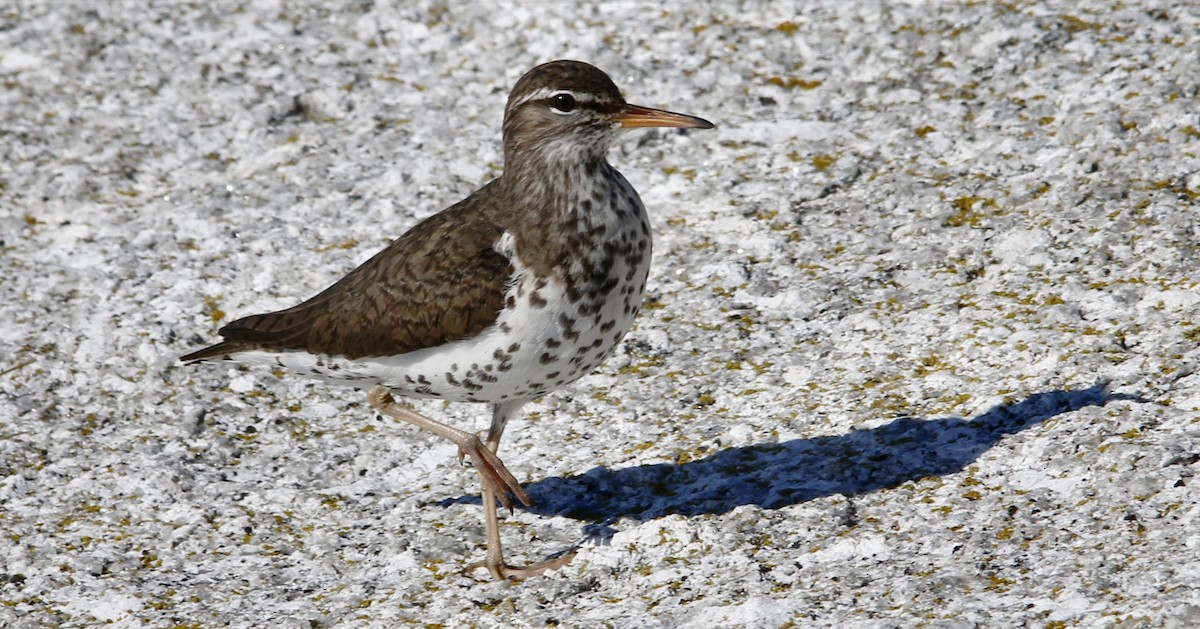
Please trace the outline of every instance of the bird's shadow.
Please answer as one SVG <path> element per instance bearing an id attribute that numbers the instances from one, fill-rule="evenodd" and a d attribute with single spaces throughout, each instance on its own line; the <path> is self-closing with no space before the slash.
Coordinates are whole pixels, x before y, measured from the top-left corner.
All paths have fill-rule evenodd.
<path id="1" fill-rule="evenodd" d="M 999 405 L 972 419 L 955 417 L 932 419 L 902 417 L 879 427 L 855 430 L 843 435 L 815 437 L 729 448 L 687 463 L 643 465 L 614 470 L 599 466 L 578 476 L 546 478 L 525 486 L 537 504 L 529 510 L 544 515 L 559 515 L 593 522 L 607 529 L 605 524 L 624 518 L 646 521 L 672 514 L 688 516 L 726 513 L 745 504 L 774 509 L 833 495 L 856 495 L 892 487 L 927 477 L 948 475 L 962 470 L 1007 435 L 1017 433 L 1063 413 L 1120 400 L 1141 400 L 1135 396 L 1110 393 L 1104 384 L 1081 390 L 1058 390 L 1034 394 L 1016 403 Z M 479 503 L 478 496 L 449 499 L 442 504 Z"/>

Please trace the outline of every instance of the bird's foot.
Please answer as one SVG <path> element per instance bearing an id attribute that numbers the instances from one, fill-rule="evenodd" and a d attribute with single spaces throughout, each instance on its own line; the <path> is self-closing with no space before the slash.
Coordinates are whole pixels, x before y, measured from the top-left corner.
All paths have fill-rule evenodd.
<path id="1" fill-rule="evenodd" d="M 514 509 L 509 495 L 515 496 L 526 508 L 534 505 L 531 498 L 494 452 L 484 444 L 477 435 L 469 434 L 458 443 L 460 455 L 470 457 L 480 476 L 482 484 L 493 491 L 499 503 L 510 511 Z M 484 504 L 485 510 L 496 506 Z"/>
<path id="2" fill-rule="evenodd" d="M 546 572 L 564 567 L 572 561 L 577 552 L 578 548 L 572 548 L 567 551 L 554 557 L 525 566 L 510 566 L 501 559 L 493 561 L 489 559 L 473 562 L 467 565 L 463 570 L 463 574 L 467 574 L 481 568 L 486 568 L 494 580 L 501 581 L 519 582 L 529 578 L 540 576 Z"/>

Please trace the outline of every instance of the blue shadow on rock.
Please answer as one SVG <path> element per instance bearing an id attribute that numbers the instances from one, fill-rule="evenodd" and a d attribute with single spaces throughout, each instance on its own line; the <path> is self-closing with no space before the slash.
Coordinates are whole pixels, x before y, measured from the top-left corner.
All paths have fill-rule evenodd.
<path id="1" fill-rule="evenodd" d="M 957 418 L 925 419 L 902 417 L 882 426 L 844 434 L 730 448 L 688 463 L 643 465 L 615 470 L 599 467 L 577 476 L 547 478 L 525 486 L 537 504 L 530 511 L 598 522 L 611 522 L 625 517 L 645 521 L 672 514 L 686 515 L 721 514 L 747 504 L 773 509 L 832 495 L 855 495 L 894 487 L 926 477 L 952 474 L 965 468 L 1007 435 L 1016 433 L 1056 416 L 1090 406 L 1102 406 L 1112 401 L 1138 399 L 1134 396 L 1109 393 L 1105 384 L 1081 390 L 1059 390 L 1035 394 L 1017 403 L 997 406 L 972 419 Z M 448 500 L 445 502 L 480 502 L 478 497 Z"/>

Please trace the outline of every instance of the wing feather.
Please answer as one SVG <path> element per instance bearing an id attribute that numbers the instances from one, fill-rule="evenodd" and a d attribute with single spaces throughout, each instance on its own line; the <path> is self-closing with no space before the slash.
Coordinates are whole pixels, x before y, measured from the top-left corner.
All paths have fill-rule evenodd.
<path id="1" fill-rule="evenodd" d="M 221 328 L 222 342 L 182 357 L 186 361 L 223 356 L 245 350 L 299 350 L 354 359 L 369 356 L 397 355 L 473 336 L 492 326 L 503 306 L 504 294 L 515 268 L 494 246 L 505 230 L 477 210 L 488 195 L 489 185 L 460 203 L 421 222 L 336 283 L 305 302 L 280 311 L 243 317 Z"/>

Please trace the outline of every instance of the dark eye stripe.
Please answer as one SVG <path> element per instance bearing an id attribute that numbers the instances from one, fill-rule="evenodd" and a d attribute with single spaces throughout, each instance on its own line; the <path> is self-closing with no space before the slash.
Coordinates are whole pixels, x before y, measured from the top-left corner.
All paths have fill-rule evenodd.
<path id="1" fill-rule="evenodd" d="M 623 103 L 601 102 L 594 100 L 590 97 L 583 99 L 577 99 L 572 94 L 561 92 L 548 97 L 526 101 L 520 106 L 534 106 L 550 108 L 563 114 L 578 110 L 585 110 L 592 112 L 609 115 L 618 113 L 623 108 Z M 569 99 L 574 105 L 568 105 L 565 99 Z"/>
<path id="2" fill-rule="evenodd" d="M 575 110 L 578 104 L 576 100 L 572 95 L 564 93 L 560 93 L 552 96 L 548 99 L 551 107 L 560 112 L 567 113 Z"/>

